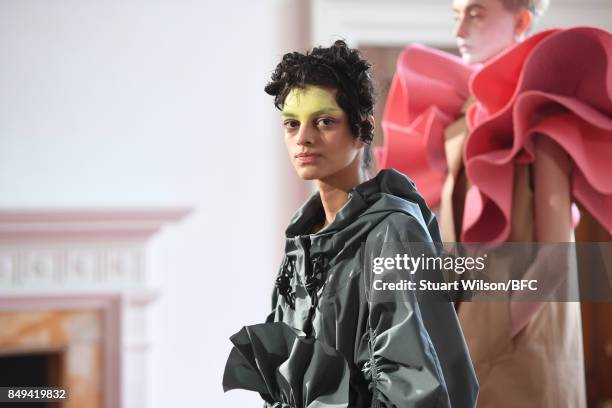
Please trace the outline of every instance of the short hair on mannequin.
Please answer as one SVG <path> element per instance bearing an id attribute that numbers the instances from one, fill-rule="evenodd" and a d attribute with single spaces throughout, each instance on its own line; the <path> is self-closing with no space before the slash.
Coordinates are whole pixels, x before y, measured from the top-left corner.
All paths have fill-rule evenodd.
<path id="1" fill-rule="evenodd" d="M 520 9 L 527 9 L 532 13 L 535 18 L 538 18 L 545 14 L 549 6 L 550 0 L 501 0 L 506 9 L 512 11 L 516 11 Z"/>
<path id="2" fill-rule="evenodd" d="M 285 99 L 291 90 L 295 88 L 303 88 L 309 85 L 325 87 L 336 89 L 336 100 L 341 109 L 346 113 L 353 137 L 360 139 L 366 143 L 361 158 L 361 165 L 363 169 L 368 169 L 371 165 L 373 159 L 371 149 L 374 127 L 370 120 L 374 111 L 375 95 L 373 83 L 370 72 L 371 64 L 362 58 L 358 50 L 349 48 L 343 40 L 338 40 L 330 47 L 316 47 L 304 54 L 295 52 L 285 54 L 271 76 L 271 81 L 265 86 L 265 92 L 273 96 L 275 105 L 278 109 L 282 109 Z"/>

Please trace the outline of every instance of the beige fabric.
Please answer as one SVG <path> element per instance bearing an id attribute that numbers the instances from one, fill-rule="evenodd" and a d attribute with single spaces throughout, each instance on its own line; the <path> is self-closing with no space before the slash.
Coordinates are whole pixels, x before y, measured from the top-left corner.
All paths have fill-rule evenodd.
<path id="1" fill-rule="evenodd" d="M 545 303 L 527 326 L 514 338 L 510 337 L 511 326 L 508 302 L 463 302 L 458 307 L 458 314 L 476 371 L 480 385 L 479 408 L 528 407 L 567 407 L 577 408 L 586 407 L 586 401 L 580 303 Z M 444 242 L 458 242 L 468 181 L 464 177 L 462 156 L 467 132 L 466 121 L 462 118 L 447 128 L 445 147 L 449 172 L 443 187 L 440 209 L 440 226 Z M 509 241 L 534 241 L 533 210 L 533 190 L 531 186 L 529 165 L 516 165 L 511 233 Z M 496 265 L 496 268 L 509 268 L 518 264 L 527 268 L 532 259 L 509 259 L 506 265 Z"/>
<path id="2" fill-rule="evenodd" d="M 452 124 L 446 129 L 445 136 L 445 150 L 448 169 L 448 173 L 442 188 L 439 216 L 439 220 L 441 228 L 441 236 L 443 242 L 457 242 L 460 236 L 462 221 L 461 216 L 463 212 L 463 205 L 468 184 L 464 171 L 462 160 L 462 154 L 467 132 L 463 117 Z"/>

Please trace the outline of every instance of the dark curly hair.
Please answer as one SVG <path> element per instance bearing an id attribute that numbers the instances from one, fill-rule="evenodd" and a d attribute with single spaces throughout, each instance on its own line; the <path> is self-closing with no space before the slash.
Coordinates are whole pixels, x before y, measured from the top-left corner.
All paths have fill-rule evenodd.
<path id="1" fill-rule="evenodd" d="M 342 110 L 347 114 L 349 125 L 354 137 L 360 139 L 366 143 L 362 157 L 362 167 L 366 169 L 370 167 L 372 160 L 372 155 L 370 145 L 372 141 L 374 128 L 369 119 L 374 111 L 375 96 L 373 83 L 370 73 L 371 64 L 364 60 L 356 49 L 349 48 L 343 40 L 338 40 L 330 47 L 316 47 L 304 54 L 297 52 L 288 53 L 283 56 L 282 60 L 276 67 L 271 77 L 271 81 L 265 86 L 265 92 L 274 97 L 274 104 L 281 111 L 286 97 L 295 88 L 303 88 L 309 85 L 328 87 L 336 89 L 336 101 Z"/>

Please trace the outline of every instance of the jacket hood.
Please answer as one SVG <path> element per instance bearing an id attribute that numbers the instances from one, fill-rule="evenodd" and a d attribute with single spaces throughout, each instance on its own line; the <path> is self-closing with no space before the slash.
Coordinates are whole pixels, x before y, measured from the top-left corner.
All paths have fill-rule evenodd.
<path id="1" fill-rule="evenodd" d="M 427 206 L 425 201 L 416 188 L 414 182 L 406 176 L 393 169 L 383 169 L 373 178 L 354 187 L 349 193 L 348 201 L 338 212 L 333 222 L 314 234 L 310 234 L 314 225 L 322 220 L 324 212 L 319 191 L 314 193 L 293 216 L 286 230 L 287 239 L 305 235 L 319 236 L 330 234 L 343 229 L 350 225 L 358 224 L 362 222 L 371 224 L 373 219 L 381 219 L 393 212 L 401 212 L 413 216 L 425 226 L 434 242 L 440 242 L 440 234 L 435 216 Z"/>

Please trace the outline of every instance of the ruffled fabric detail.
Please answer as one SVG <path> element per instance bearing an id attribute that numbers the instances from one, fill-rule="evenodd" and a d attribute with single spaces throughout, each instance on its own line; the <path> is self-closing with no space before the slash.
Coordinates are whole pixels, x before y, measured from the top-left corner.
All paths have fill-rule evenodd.
<path id="1" fill-rule="evenodd" d="M 295 309 L 295 293 L 291 286 L 291 280 L 295 274 L 295 258 L 286 255 L 278 275 L 275 281 L 275 287 L 277 288 L 278 292 L 285 300 L 291 309 Z"/>
<path id="2" fill-rule="evenodd" d="M 223 381 L 223 390 L 244 389 L 258 392 L 272 408 L 341 408 L 348 407 L 349 399 L 349 386 L 350 372 L 346 360 L 337 350 L 311 337 L 306 337 L 299 331 L 282 322 L 244 326 L 239 332 L 233 335 L 230 339 L 234 345 L 226 364 Z"/>
<path id="3" fill-rule="evenodd" d="M 412 45 L 404 49 L 398 60 L 396 73 L 393 79 L 386 105 L 382 123 L 385 137 L 383 148 L 374 149 L 375 157 L 380 168 L 393 168 L 407 175 L 415 181 L 417 187 L 430 207 L 436 207 L 440 201 L 440 194 L 447 171 L 444 143 L 444 132 L 446 127 L 460 115 L 461 109 L 469 96 L 468 81 L 476 68 L 464 64 L 459 57 L 419 45 Z"/>
<path id="4" fill-rule="evenodd" d="M 503 242 L 510 236 L 514 163 L 531 163 L 534 159 L 534 135 L 550 137 L 563 148 L 575 163 L 572 179 L 572 192 L 575 199 L 581 202 L 606 229 L 612 232 L 612 178 L 609 171 L 612 150 L 612 35 L 606 31 L 589 27 L 578 27 L 564 30 L 555 29 L 539 33 L 495 58 L 474 76 L 470 89 L 479 102 L 469 111 L 469 122 L 472 130 L 466 142 L 464 157 L 467 175 L 473 185 L 466 197 L 462 241 L 491 242 Z"/>

